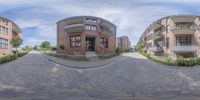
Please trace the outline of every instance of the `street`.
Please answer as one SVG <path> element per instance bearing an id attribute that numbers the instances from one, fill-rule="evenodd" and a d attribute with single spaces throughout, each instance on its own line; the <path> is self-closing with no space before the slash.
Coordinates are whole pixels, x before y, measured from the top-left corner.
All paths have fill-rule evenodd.
<path id="1" fill-rule="evenodd" d="M 57 64 L 48 60 L 44 55 L 36 51 L 32 51 L 27 55 L 14 61 L 0 66 L 0 100 L 179 100 L 188 99 L 197 100 L 200 96 L 200 66 L 196 66 L 189 68 L 177 68 L 164 65 L 153 62 L 147 59 L 136 53 L 129 53 L 123 58 L 103 66 L 103 67 L 87 69 L 71 68 Z"/>

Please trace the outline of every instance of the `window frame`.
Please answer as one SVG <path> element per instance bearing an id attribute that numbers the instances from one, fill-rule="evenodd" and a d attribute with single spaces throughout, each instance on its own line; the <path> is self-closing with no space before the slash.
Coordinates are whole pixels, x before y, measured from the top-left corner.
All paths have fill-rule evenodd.
<path id="1" fill-rule="evenodd" d="M 70 36 L 70 48 L 77 48 L 81 47 L 81 35 L 73 35 L 75 36 Z M 73 38 L 74 38 L 74 39 L 73 40 Z"/>

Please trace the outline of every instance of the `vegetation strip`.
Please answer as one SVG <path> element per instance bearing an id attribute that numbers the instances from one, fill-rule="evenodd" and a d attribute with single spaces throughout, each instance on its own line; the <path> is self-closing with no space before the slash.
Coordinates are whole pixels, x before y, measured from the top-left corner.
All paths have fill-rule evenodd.
<path id="1" fill-rule="evenodd" d="M 12 54 L 14 55 L 9 55 L 1 57 L 0 58 L 0 64 L 6 63 L 17 59 L 18 58 L 23 56 L 27 54 L 29 52 L 20 52 L 22 53 Z"/>
<path id="2" fill-rule="evenodd" d="M 196 65 L 200 65 L 200 57 L 194 58 L 188 58 L 178 57 L 178 58 L 174 60 L 170 58 L 164 58 L 162 59 L 155 56 L 153 56 L 149 54 L 142 52 L 139 53 L 141 54 L 149 59 L 154 61 L 160 63 L 172 66 L 186 67 L 190 67 Z"/>

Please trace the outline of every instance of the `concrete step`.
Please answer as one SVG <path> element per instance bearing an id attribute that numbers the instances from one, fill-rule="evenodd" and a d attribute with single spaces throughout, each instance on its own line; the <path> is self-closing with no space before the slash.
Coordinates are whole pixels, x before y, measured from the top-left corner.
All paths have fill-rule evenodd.
<path id="1" fill-rule="evenodd" d="M 92 51 L 87 51 L 86 53 L 86 57 L 91 61 L 99 60 L 98 55 L 97 56 L 96 52 Z"/>

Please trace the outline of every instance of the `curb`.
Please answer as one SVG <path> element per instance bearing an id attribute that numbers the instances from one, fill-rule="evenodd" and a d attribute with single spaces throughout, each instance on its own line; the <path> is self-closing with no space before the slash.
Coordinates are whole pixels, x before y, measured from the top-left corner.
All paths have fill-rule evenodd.
<path id="1" fill-rule="evenodd" d="M 83 66 L 85 67 L 77 66 L 72 66 L 64 64 L 52 59 L 52 58 L 49 57 L 49 55 L 43 54 L 45 57 L 46 58 L 50 61 L 60 65 L 65 66 L 70 68 L 83 69 L 93 69 L 103 67 L 106 65 L 113 63 L 113 61 L 111 61 L 107 63 L 102 64 L 95 66 L 91 67 L 87 67 Z M 117 58 L 117 61 L 123 58 L 121 55 L 118 60 Z M 59 59 L 60 59 L 60 58 L 59 57 Z M 115 59 L 115 61 L 116 61 L 116 60 Z"/>

